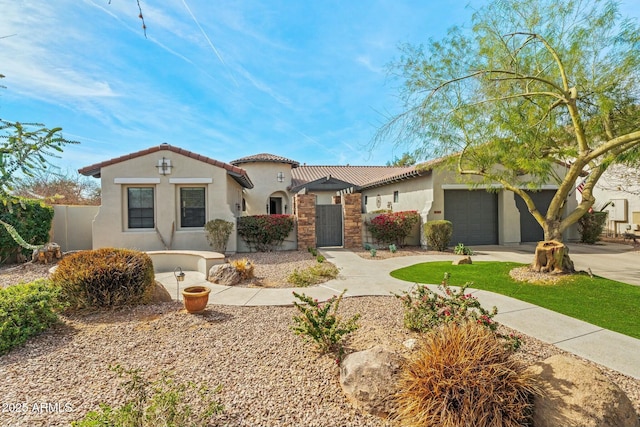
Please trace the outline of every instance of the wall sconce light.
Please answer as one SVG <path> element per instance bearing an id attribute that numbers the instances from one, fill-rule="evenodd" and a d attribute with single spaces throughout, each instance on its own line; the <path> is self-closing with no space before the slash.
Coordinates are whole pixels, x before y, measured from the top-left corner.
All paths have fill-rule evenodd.
<path id="1" fill-rule="evenodd" d="M 179 289 L 179 285 L 181 281 L 182 283 L 185 279 L 186 274 L 182 271 L 181 267 L 177 266 L 174 270 L 174 275 L 176 279 L 177 283 L 177 300 L 179 300 L 179 296 L 180 294 Z"/>
<path id="2" fill-rule="evenodd" d="M 285 203 L 284 208 L 284 212 L 286 215 L 287 211 L 287 206 Z"/>
<path id="3" fill-rule="evenodd" d="M 159 159 L 156 167 L 158 170 L 159 174 L 163 175 L 164 176 L 170 174 L 173 166 L 171 164 L 171 160 L 164 157 L 161 158 L 163 159 Z"/>
<path id="4" fill-rule="evenodd" d="M 268 215 L 269 211 L 269 205 L 267 202 L 266 207 L 266 212 Z"/>

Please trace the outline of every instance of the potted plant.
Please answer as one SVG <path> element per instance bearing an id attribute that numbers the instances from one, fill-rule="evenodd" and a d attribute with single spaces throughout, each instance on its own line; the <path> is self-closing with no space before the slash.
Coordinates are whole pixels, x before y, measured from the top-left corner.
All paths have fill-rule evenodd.
<path id="1" fill-rule="evenodd" d="M 201 312 L 206 308 L 211 290 L 209 287 L 205 286 L 197 285 L 199 286 L 191 286 L 186 288 L 182 290 L 183 300 L 185 308 L 189 313 L 197 313 Z"/>

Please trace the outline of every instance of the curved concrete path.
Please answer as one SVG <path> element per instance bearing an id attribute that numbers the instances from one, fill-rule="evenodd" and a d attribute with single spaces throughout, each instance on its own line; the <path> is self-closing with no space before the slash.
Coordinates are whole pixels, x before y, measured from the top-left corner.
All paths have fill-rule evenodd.
<path id="1" fill-rule="evenodd" d="M 306 288 L 251 288 L 223 286 L 209 283 L 201 272 L 187 270 L 185 281 L 180 284 L 180 288 L 198 284 L 209 286 L 212 290 L 210 300 L 211 304 L 248 306 L 269 305 L 292 305 L 294 299 L 292 291 L 302 292 L 314 298 L 325 300 L 347 289 L 345 297 L 381 295 L 386 296 L 410 290 L 415 284 L 392 278 L 389 274 L 393 270 L 422 262 L 457 259 L 459 256 L 449 254 L 400 257 L 383 260 L 366 260 L 347 250 L 336 248 L 325 248 L 320 252 L 340 269 L 340 277 L 317 286 Z M 636 339 L 509 297 L 482 290 L 471 290 L 484 307 L 496 306 L 498 310 L 497 321 L 509 327 L 632 377 L 640 378 L 640 340 Z M 640 286 L 640 251 L 633 251 L 627 246 L 611 244 L 590 246 L 569 244 L 573 261 L 578 270 L 592 269 L 593 274 Z M 534 254 L 535 244 L 525 244 L 518 246 L 474 246 L 476 253 L 472 258 L 476 261 L 509 261 L 530 263 Z M 182 299 L 177 293 L 176 281 L 172 273 L 159 273 L 155 276 L 175 298 Z M 637 321 L 640 322 L 640 308 Z"/>

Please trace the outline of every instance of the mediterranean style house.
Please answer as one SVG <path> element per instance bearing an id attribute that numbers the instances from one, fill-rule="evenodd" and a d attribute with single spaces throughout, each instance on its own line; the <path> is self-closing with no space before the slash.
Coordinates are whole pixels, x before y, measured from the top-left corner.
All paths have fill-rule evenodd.
<path id="1" fill-rule="evenodd" d="M 102 204 L 93 221 L 92 244 L 94 248 L 111 246 L 135 248 L 142 250 L 181 249 L 210 250 L 203 228 L 207 221 L 217 219 L 232 221 L 243 215 L 278 214 L 293 214 L 298 218 L 297 231 L 285 241 L 284 249 L 305 248 L 309 246 L 359 246 L 368 241 L 364 220 L 382 210 L 402 211 L 415 210 L 421 215 L 422 222 L 444 218 L 453 222 L 454 233 L 451 244 L 462 243 L 466 245 L 507 244 L 542 240 L 542 231 L 518 196 L 497 187 L 470 189 L 467 185 L 459 184 L 454 174 L 434 168 L 435 162 L 409 167 L 365 166 L 326 166 L 301 164 L 288 158 L 266 153 L 245 157 L 226 163 L 165 143 L 160 145 L 88 166 L 79 170 L 80 174 L 101 178 Z M 549 185 L 532 194 L 540 205 L 548 204 L 557 186 Z M 226 248 L 229 253 L 247 251 L 244 243 L 233 234 Z M 409 244 L 423 244 L 421 233 L 416 232 Z M 572 209 L 576 203 L 575 199 L 567 201 L 567 208 Z"/>

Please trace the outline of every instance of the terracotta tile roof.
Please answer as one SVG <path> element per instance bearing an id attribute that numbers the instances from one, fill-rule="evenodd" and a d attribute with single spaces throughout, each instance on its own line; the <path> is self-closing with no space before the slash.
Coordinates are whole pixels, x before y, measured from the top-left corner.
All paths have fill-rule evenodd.
<path id="1" fill-rule="evenodd" d="M 163 142 L 160 146 L 155 146 L 147 149 L 132 153 L 98 163 L 79 169 L 78 172 L 84 175 L 99 178 L 101 174 L 101 168 L 119 163 L 124 161 L 160 151 L 169 151 L 183 155 L 203 162 L 212 165 L 225 169 L 229 175 L 245 188 L 253 188 L 253 184 L 245 170 L 239 167 L 210 158 Z"/>
<path id="2" fill-rule="evenodd" d="M 299 166 L 299 162 L 283 157 L 267 153 L 262 153 L 241 158 L 230 162 L 233 165 L 237 166 L 244 163 L 261 162 L 270 162 L 290 164 L 292 168 L 296 168 Z"/>
<path id="3" fill-rule="evenodd" d="M 424 174 L 428 171 L 415 166 L 405 167 L 373 166 L 311 166 L 303 165 L 292 171 L 292 183 L 291 187 L 292 191 L 296 191 L 302 188 L 307 184 L 328 176 L 353 184 L 354 187 L 362 188 L 373 187 L 390 182 Z"/>

